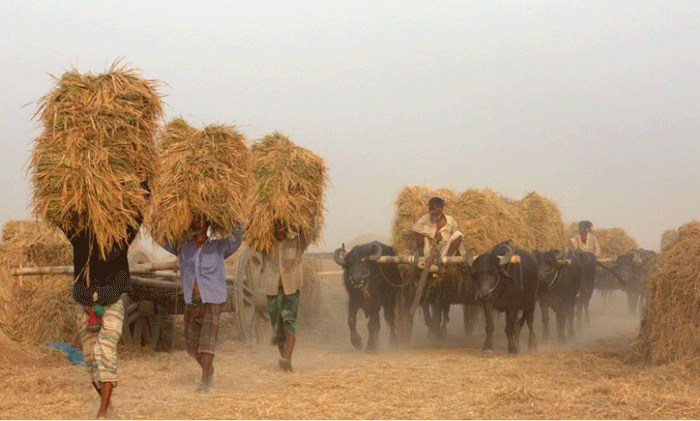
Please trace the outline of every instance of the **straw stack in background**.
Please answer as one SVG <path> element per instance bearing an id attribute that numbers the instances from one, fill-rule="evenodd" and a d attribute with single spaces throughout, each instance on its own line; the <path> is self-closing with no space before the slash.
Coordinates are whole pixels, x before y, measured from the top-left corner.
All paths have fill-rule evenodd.
<path id="1" fill-rule="evenodd" d="M 697 359 L 700 348 L 700 268 L 700 222 L 694 221 L 685 225 L 678 230 L 678 238 L 676 242 L 668 246 L 658 257 L 647 278 L 648 303 L 641 324 L 638 338 L 635 344 L 635 350 L 647 362 L 658 364 L 688 359 Z"/>
<path id="2" fill-rule="evenodd" d="M 73 338 L 73 333 L 75 326 L 75 305 L 71 293 L 73 281 L 72 276 L 54 275 L 17 277 L 10 274 L 11 268 L 34 266 L 72 266 L 72 247 L 63 234 L 43 221 L 17 221 L 11 220 L 4 225 L 0 245 L 0 329 L 11 339 L 19 342 L 37 344 L 45 344 L 50 341 L 70 342 Z"/>
<path id="3" fill-rule="evenodd" d="M 598 229 L 594 232 L 597 238 L 601 248 L 601 257 L 615 257 L 639 248 L 635 240 L 631 237 L 621 228 L 611 228 L 607 229 Z"/>
<path id="4" fill-rule="evenodd" d="M 99 74 L 82 74 L 75 70 L 68 71 L 56 80 L 56 86 L 41 99 L 36 114 L 44 128 L 42 134 L 35 139 L 29 169 L 33 186 L 33 214 L 63 229 L 80 231 L 88 227 L 93 233 L 104 254 L 108 254 L 114 244 L 125 238 L 128 226 L 135 226 L 138 213 L 145 213 L 147 204 L 144 198 L 145 190 L 140 186 L 141 178 L 154 173 L 154 138 L 163 110 L 157 90 L 158 81 L 141 79 L 137 70 L 119 67 L 116 61 L 107 73 Z"/>
<path id="5" fill-rule="evenodd" d="M 190 227 L 195 218 L 204 218 L 210 222 L 210 227 L 214 236 L 224 237 L 229 235 L 240 221 L 245 221 L 252 179 L 251 166 L 251 154 L 244 135 L 231 125 L 209 125 L 201 129 L 194 128 L 181 118 L 175 118 L 166 125 L 160 134 L 157 151 L 158 157 L 158 171 L 152 181 L 152 210 L 145 223 L 156 243 L 179 246 L 190 237 Z"/>
<path id="6" fill-rule="evenodd" d="M 671 229 L 663 232 L 661 237 L 660 244 L 660 252 L 666 251 L 666 249 L 673 245 L 678 239 L 678 235 L 679 231 L 676 229 Z"/>
<path id="7" fill-rule="evenodd" d="M 328 183 L 328 172 L 324 159 L 312 152 L 294 144 L 288 137 L 276 132 L 268 135 L 252 145 L 254 184 L 250 216 L 245 231 L 246 242 L 252 248 L 261 252 L 270 252 L 275 242 L 273 231 L 275 220 L 280 220 L 290 231 L 303 236 L 308 244 L 317 243 L 322 231 L 324 220 L 324 190 Z"/>
<path id="8" fill-rule="evenodd" d="M 534 192 L 529 193 L 520 201 L 515 201 L 502 197 L 490 189 L 470 189 L 458 194 L 447 188 L 434 189 L 424 186 L 409 186 L 402 188 L 395 202 L 396 213 L 392 225 L 392 238 L 397 254 L 406 255 L 415 253 L 415 237 L 410 228 L 420 216 L 428 212 L 427 203 L 430 197 L 437 196 L 445 200 L 444 213 L 454 217 L 463 236 L 463 243 L 474 255 L 489 251 L 501 241 L 511 239 L 514 245 L 528 250 L 537 249 L 561 248 L 564 240 L 561 215 L 556 204 Z"/>

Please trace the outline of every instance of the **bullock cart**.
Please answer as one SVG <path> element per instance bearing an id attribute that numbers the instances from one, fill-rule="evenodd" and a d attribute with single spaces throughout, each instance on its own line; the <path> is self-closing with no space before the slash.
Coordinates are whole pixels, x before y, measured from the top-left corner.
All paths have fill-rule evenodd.
<path id="1" fill-rule="evenodd" d="M 148 253 L 138 250 L 129 254 L 130 271 L 132 280 L 133 292 L 125 301 L 125 321 L 121 340 L 126 343 L 149 346 L 154 350 L 172 350 L 174 343 L 174 329 L 173 316 L 184 314 L 185 304 L 178 272 L 178 261 L 156 263 Z M 244 245 L 235 255 L 236 262 L 233 276 L 227 276 L 227 300 L 222 307 L 222 311 L 235 313 L 238 326 L 245 342 L 268 343 L 270 326 L 264 287 L 261 277 L 262 259 L 261 254 Z M 14 268 L 11 275 L 19 276 L 42 275 L 73 275 L 73 266 Z"/>

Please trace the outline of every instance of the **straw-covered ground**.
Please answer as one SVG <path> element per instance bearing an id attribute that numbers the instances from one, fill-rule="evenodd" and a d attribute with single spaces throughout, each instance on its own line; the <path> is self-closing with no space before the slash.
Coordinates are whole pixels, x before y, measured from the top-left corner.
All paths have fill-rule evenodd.
<path id="1" fill-rule="evenodd" d="M 463 336 L 460 308 L 453 307 L 448 340 L 439 343 L 429 340 L 417 313 L 413 342 L 409 348 L 390 348 L 384 323 L 381 332 L 379 353 L 373 354 L 354 350 L 350 344 L 345 315 L 346 304 L 339 278 L 324 278 L 324 298 L 331 311 L 328 322 L 335 327 L 322 337 L 302 328 L 294 358 L 295 371 L 289 374 L 276 368 L 276 350 L 268 346 L 240 343 L 231 314 L 225 314 L 217 353 L 214 389 L 208 395 L 194 392 L 198 365 L 182 351 L 181 334 L 174 352 L 156 354 L 135 348 L 121 348 L 120 385 L 114 393 L 115 418 L 150 419 L 372 419 L 383 418 L 427 419 L 520 419 L 524 418 L 547 419 L 700 419 L 700 377 L 694 362 L 669 364 L 654 367 L 634 362 L 631 343 L 640 321 L 627 315 L 622 305 L 603 308 L 596 295 L 592 304 L 592 327 L 578 333 L 578 341 L 563 347 L 543 343 L 537 352 L 507 357 L 501 317 L 496 327 L 496 356 L 487 360 L 479 356 L 484 330 L 480 322 L 471 337 Z M 0 358 L 0 412 L 2 418 L 54 418 L 83 419 L 95 416 L 99 399 L 89 384 L 83 367 L 70 365 L 58 351 L 24 347 L 0 339 L 4 352 Z M 366 338 L 365 321 L 360 321 L 362 335 Z M 623 304 L 625 298 L 620 294 L 613 297 Z M 541 325 L 536 323 L 537 334 L 541 334 Z"/>

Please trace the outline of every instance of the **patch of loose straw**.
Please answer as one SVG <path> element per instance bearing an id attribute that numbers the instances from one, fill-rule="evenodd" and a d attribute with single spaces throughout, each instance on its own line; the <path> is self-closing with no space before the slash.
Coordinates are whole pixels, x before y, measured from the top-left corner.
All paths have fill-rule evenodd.
<path id="1" fill-rule="evenodd" d="M 671 229 L 663 232 L 661 237 L 660 244 L 660 250 L 663 252 L 674 244 L 678 239 L 678 229 Z"/>
<path id="2" fill-rule="evenodd" d="M 196 217 L 208 219 L 213 235 L 228 236 L 239 222 L 245 221 L 252 179 L 251 166 L 251 154 L 244 135 L 233 125 L 209 125 L 201 129 L 192 128 L 183 118 L 175 118 L 167 124 L 161 134 L 158 146 L 159 170 L 152 183 L 152 210 L 145 224 L 156 242 L 177 246 L 190 237 L 190 225 Z"/>
<path id="3" fill-rule="evenodd" d="M 270 251 L 274 243 L 273 229 L 275 220 L 279 220 L 290 230 L 304 237 L 307 243 L 317 243 L 320 238 L 324 222 L 324 191 L 328 183 L 328 172 L 324 159 L 312 152 L 295 144 L 292 140 L 278 132 L 267 135 L 261 140 L 252 145 L 254 182 L 253 197 L 250 215 L 246 228 L 246 241 L 252 248 L 262 252 Z"/>
<path id="4" fill-rule="evenodd" d="M 648 302 L 641 325 L 638 339 L 635 345 L 638 354 L 645 360 L 655 364 L 694 358 L 700 354 L 700 222 L 694 221 L 679 228 L 677 241 L 662 252 L 657 258 L 647 278 Z"/>
<path id="5" fill-rule="evenodd" d="M 34 215 L 64 229 L 82 230 L 88 227 L 94 234 L 103 254 L 107 254 L 115 244 L 125 238 L 128 226 L 135 226 L 138 213 L 145 211 L 146 203 L 140 183 L 143 176 L 154 173 L 154 138 L 163 110 L 157 89 L 158 81 L 141 79 L 137 70 L 118 67 L 118 61 L 104 74 L 82 74 L 75 70 L 68 71 L 59 78 L 55 76 L 56 86 L 39 101 L 36 114 L 43 127 L 43 132 L 35 139 L 29 166 L 33 188 L 32 206 Z"/>

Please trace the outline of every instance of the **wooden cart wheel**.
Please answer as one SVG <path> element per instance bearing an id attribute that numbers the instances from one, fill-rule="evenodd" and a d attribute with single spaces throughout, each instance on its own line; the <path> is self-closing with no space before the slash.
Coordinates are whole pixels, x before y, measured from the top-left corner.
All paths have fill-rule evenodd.
<path id="1" fill-rule="evenodd" d="M 271 327 L 266 299 L 265 287 L 262 277 L 262 254 L 246 246 L 241 251 L 238 257 L 236 267 L 236 306 L 239 325 L 244 340 L 249 343 L 266 344 L 270 343 Z"/>
<path id="2" fill-rule="evenodd" d="M 174 316 L 153 302 L 146 300 L 135 302 L 126 294 L 124 299 L 125 313 L 122 331 L 122 340 L 126 343 L 142 346 L 150 345 L 153 350 L 162 350 L 169 351 L 173 349 L 174 329 Z M 141 250 L 136 250 L 129 255 L 129 265 L 148 263 L 152 263 L 153 260 L 149 253 Z"/>

